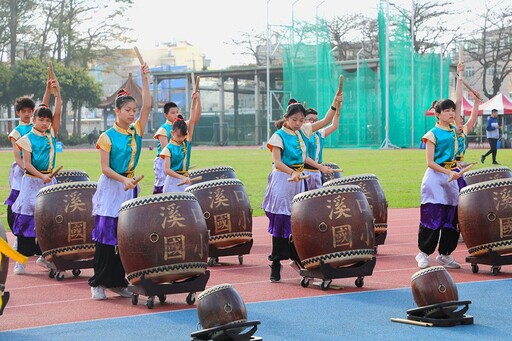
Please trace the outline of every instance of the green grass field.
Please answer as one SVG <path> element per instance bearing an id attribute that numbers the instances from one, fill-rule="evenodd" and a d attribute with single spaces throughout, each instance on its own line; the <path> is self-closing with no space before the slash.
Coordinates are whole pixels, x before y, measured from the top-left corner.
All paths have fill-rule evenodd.
<path id="1" fill-rule="evenodd" d="M 390 208 L 402 208 L 419 207 L 419 189 L 423 174 L 426 168 L 425 151 L 417 149 L 378 150 L 358 149 L 325 149 L 324 154 L 324 161 L 337 163 L 343 171 L 344 176 L 370 173 L 377 176 L 384 192 Z M 199 168 L 225 165 L 233 167 L 238 177 L 243 183 L 254 211 L 253 216 L 265 215 L 260 207 L 267 183 L 267 177 L 271 167 L 271 153 L 267 150 L 256 148 L 203 148 L 197 147 L 193 150 L 191 164 Z M 64 169 L 77 169 L 85 171 L 90 177 L 92 181 L 97 181 L 101 172 L 99 161 L 99 152 L 93 149 L 75 150 L 65 150 L 57 155 L 57 165 L 62 165 Z M 145 176 L 141 183 L 142 195 L 151 195 L 154 181 L 153 166 L 155 152 L 144 149 L 135 174 Z M 13 159 L 11 150 L 2 150 L 0 154 L 0 172 L 2 176 L 0 182 L 0 201 L 4 202 L 10 191 L 8 180 L 9 169 Z M 512 149 L 498 149 L 498 159 L 502 165 L 512 165 Z M 466 155 L 466 162 L 479 161 L 483 149 L 469 149 Z M 0 217 L 3 225 L 7 228 L 6 215 L 6 205 L 0 205 Z M 487 163 L 483 165 L 479 163 L 472 170 L 490 166 L 489 157 Z"/>

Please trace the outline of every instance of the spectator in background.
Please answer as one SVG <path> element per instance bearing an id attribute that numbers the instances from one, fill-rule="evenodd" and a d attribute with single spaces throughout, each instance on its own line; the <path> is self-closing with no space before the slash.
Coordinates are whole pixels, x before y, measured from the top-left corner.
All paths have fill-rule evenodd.
<path id="1" fill-rule="evenodd" d="M 492 109 L 491 114 L 487 121 L 486 126 L 486 136 L 490 146 L 490 148 L 485 155 L 481 155 L 481 163 L 485 163 L 485 159 L 490 153 L 492 156 L 492 165 L 500 165 L 496 160 L 497 152 L 497 143 L 500 136 L 500 132 L 499 131 L 500 127 L 498 121 L 498 109 Z"/>

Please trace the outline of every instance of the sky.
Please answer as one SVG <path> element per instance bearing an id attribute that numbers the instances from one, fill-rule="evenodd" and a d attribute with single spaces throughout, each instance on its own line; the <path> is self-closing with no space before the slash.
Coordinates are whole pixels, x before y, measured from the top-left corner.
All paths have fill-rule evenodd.
<path id="1" fill-rule="evenodd" d="M 377 17 L 380 0 L 224 0 L 134 0 L 133 6 L 126 15 L 127 25 L 133 28 L 132 38 L 137 40 L 135 44 L 140 48 L 150 48 L 161 42 L 169 42 L 186 41 L 201 49 L 206 58 L 211 60 L 211 68 L 222 68 L 232 65 L 242 65 L 255 61 L 251 57 L 240 55 L 241 51 L 239 47 L 231 43 L 232 39 L 240 38 L 242 32 L 252 32 L 262 33 L 266 30 L 268 8 L 268 24 L 277 30 L 280 25 L 290 25 L 292 21 L 292 15 L 297 20 L 306 20 L 314 23 L 316 13 L 319 17 L 329 20 L 333 17 L 354 13 L 361 13 L 371 17 Z M 453 0 L 457 8 L 477 8 L 482 5 L 482 0 Z M 412 0 L 392 0 L 407 9 L 411 8 Z M 455 21 L 460 20 L 468 21 L 468 15 L 462 15 Z"/>

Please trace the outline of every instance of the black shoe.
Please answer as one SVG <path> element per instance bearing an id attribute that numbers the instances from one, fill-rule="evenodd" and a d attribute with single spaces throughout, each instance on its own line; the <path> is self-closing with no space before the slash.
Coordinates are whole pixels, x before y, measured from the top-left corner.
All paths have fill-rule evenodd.
<path id="1" fill-rule="evenodd" d="M 499 165 L 501 164 L 495 161 L 493 161 L 492 164 L 495 165 Z"/>
<path id="2" fill-rule="evenodd" d="M 279 261 L 273 261 L 272 265 L 270 265 L 271 269 L 270 280 L 272 282 L 279 282 L 281 279 L 280 270 L 281 272 L 281 265 Z"/>
<path id="3" fill-rule="evenodd" d="M 480 160 L 482 164 L 483 164 L 485 160 L 485 156 L 483 155 L 482 154 Z"/>

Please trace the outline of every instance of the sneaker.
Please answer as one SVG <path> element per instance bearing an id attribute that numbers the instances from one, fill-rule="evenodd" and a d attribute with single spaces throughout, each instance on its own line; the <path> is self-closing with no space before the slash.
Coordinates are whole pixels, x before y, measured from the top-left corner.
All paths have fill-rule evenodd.
<path id="1" fill-rule="evenodd" d="M 282 267 L 279 261 L 273 261 L 272 265 L 270 265 L 271 269 L 270 282 L 280 282 L 281 278 L 280 272 Z"/>
<path id="2" fill-rule="evenodd" d="M 117 294 L 122 297 L 128 298 L 132 297 L 132 293 L 128 291 L 129 290 L 125 287 L 114 287 L 112 288 L 107 288 L 111 291 Z"/>
<path id="3" fill-rule="evenodd" d="M 416 256 L 415 258 L 418 264 L 418 267 L 422 269 L 424 269 L 430 266 L 429 261 L 428 255 L 425 253 L 420 251 Z"/>
<path id="4" fill-rule="evenodd" d="M 491 163 L 494 165 L 499 165 L 501 164 L 495 161 Z"/>
<path id="5" fill-rule="evenodd" d="M 26 274 L 25 266 L 23 264 L 16 262 L 14 268 L 13 273 L 17 275 L 21 275 Z"/>
<path id="6" fill-rule="evenodd" d="M 38 256 L 40 257 L 36 260 L 36 264 L 39 266 L 48 270 L 56 270 L 56 268 L 54 264 L 50 262 L 49 262 L 42 256 Z"/>
<path id="7" fill-rule="evenodd" d="M 483 155 L 482 154 L 480 160 L 482 164 L 485 162 L 485 156 Z"/>
<path id="8" fill-rule="evenodd" d="M 104 287 L 102 286 L 97 286 L 95 287 L 91 287 L 91 289 L 92 299 L 97 300 L 102 300 L 107 299 L 106 295 L 105 294 Z"/>
<path id="9" fill-rule="evenodd" d="M 436 258 L 436 260 L 438 263 L 446 268 L 456 269 L 460 268 L 460 264 L 457 263 L 452 256 L 448 255 L 443 255 L 439 254 Z"/>

